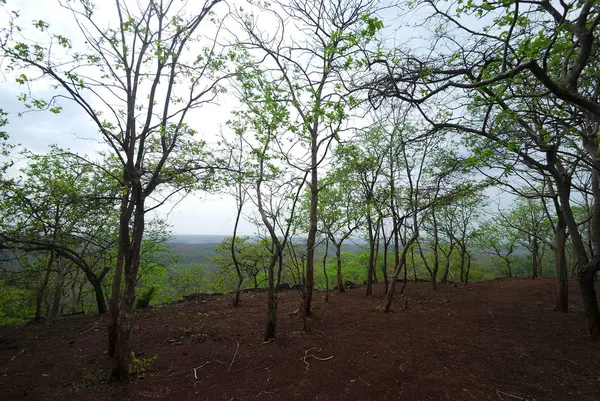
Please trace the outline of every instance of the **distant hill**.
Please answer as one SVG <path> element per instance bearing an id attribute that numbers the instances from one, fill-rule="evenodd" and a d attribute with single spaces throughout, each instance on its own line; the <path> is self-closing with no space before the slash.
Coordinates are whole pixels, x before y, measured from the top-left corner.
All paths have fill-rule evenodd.
<path id="1" fill-rule="evenodd" d="M 216 244 L 224 240 L 224 239 L 229 236 L 225 235 L 196 235 L 191 234 L 187 235 L 174 235 L 170 242 L 176 244 Z"/>

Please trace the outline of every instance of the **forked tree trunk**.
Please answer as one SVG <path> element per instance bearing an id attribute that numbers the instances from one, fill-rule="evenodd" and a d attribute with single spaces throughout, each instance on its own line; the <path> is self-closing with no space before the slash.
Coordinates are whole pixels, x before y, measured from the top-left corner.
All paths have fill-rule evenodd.
<path id="1" fill-rule="evenodd" d="M 391 278 L 389 287 L 386 295 L 386 299 L 384 308 L 384 312 L 387 313 L 390 311 L 396 284 L 400 273 L 403 266 L 406 262 L 406 257 L 408 250 L 411 246 L 418 238 L 418 232 L 415 230 L 412 237 L 407 241 L 403 248 L 402 252 L 399 259 L 399 263 L 395 266 L 394 273 Z M 416 219 L 416 216 L 412 217 Z"/>

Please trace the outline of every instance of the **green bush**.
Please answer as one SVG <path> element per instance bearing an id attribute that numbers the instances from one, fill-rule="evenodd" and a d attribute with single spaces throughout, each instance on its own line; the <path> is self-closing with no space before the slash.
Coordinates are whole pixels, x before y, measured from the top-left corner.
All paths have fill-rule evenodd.
<path id="1" fill-rule="evenodd" d="M 144 309 L 148 308 L 152 299 L 156 293 L 157 288 L 154 286 L 152 286 L 141 291 L 137 297 L 136 298 L 135 304 L 137 309 Z"/>

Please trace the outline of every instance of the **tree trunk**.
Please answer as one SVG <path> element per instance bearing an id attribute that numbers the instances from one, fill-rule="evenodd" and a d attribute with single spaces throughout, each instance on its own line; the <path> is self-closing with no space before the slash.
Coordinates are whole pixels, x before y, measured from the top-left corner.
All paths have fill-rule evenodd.
<path id="1" fill-rule="evenodd" d="M 377 222 L 375 226 L 375 231 L 376 229 L 375 236 L 374 250 L 373 259 L 373 281 L 374 283 L 378 283 L 377 272 L 377 266 L 379 253 L 380 241 L 379 222 Z"/>
<path id="2" fill-rule="evenodd" d="M 366 297 L 371 297 L 372 295 L 373 274 L 374 266 L 375 240 L 374 242 L 373 226 L 372 219 L 369 210 L 367 213 L 368 233 L 369 239 L 369 254 L 367 278 Z"/>
<path id="3" fill-rule="evenodd" d="M 414 280 L 415 284 L 418 280 L 416 267 L 414 253 L 414 247 L 412 247 L 410 248 L 411 256 L 411 261 L 413 269 Z"/>
<path id="4" fill-rule="evenodd" d="M 595 339 L 600 337 L 600 310 L 598 306 L 597 295 L 595 289 L 595 277 L 600 260 L 596 259 L 578 271 L 578 278 L 579 284 L 584 303 L 584 309 L 586 320 L 586 329 L 588 334 Z"/>
<path id="5" fill-rule="evenodd" d="M 538 251 L 539 253 L 538 245 L 538 241 L 534 239 L 532 250 L 532 262 L 531 279 L 535 279 L 538 278 L 538 269 L 539 271 L 538 262 Z"/>
<path id="6" fill-rule="evenodd" d="M 311 180 L 310 187 L 311 191 L 310 210 L 310 224 L 307 241 L 307 254 L 305 278 L 304 300 L 303 304 L 305 316 L 311 316 L 311 307 L 314 283 L 314 259 L 316 239 L 317 225 L 318 188 L 317 159 L 317 151 L 316 134 L 314 134 L 311 144 Z"/>
<path id="7" fill-rule="evenodd" d="M 432 219 L 434 226 L 434 240 L 433 253 L 434 259 L 432 272 L 432 284 L 433 290 L 437 290 L 437 276 L 439 269 L 439 231 L 435 209 L 433 206 L 432 211 Z"/>
<path id="8" fill-rule="evenodd" d="M 564 222 L 564 218 L 559 217 L 554 242 L 554 249 L 556 268 L 557 281 L 556 296 L 556 300 L 554 308 L 554 311 L 561 312 L 568 312 L 568 274 L 567 270 L 565 249 L 566 239 L 566 227 Z"/>
<path id="9" fill-rule="evenodd" d="M 583 240 L 578 230 L 578 226 L 570 206 L 570 179 L 559 175 L 557 172 L 553 172 L 561 205 L 562 205 L 565 219 L 571 238 L 572 243 L 575 249 L 579 270 L 577 274 L 580 290 L 584 303 L 584 312 L 586 319 L 586 330 L 591 337 L 596 338 L 600 335 L 600 312 L 598 305 L 594 282 L 599 262 L 598 257 L 592 258 L 591 263 L 588 258 Z M 593 169 L 592 180 L 594 193 L 595 203 L 591 223 L 589 224 L 600 224 L 600 189 L 598 186 L 598 172 Z M 600 227 L 593 227 L 598 231 Z M 598 241 L 597 246 L 600 246 L 600 241 Z M 598 252 L 597 247 L 594 251 Z"/>
<path id="10" fill-rule="evenodd" d="M 342 293 L 345 292 L 342 276 L 342 271 L 341 250 L 341 242 L 339 243 L 335 243 L 336 250 L 337 268 L 337 288 L 338 292 Z"/>
<path id="11" fill-rule="evenodd" d="M 41 321 L 42 309 L 43 298 L 45 293 L 46 288 L 48 284 L 50 276 L 51 268 L 54 262 L 55 254 L 54 250 L 49 252 L 49 257 L 44 276 L 44 278 L 37 291 L 36 296 L 35 313 L 34 320 L 37 324 Z"/>
<path id="12" fill-rule="evenodd" d="M 384 292 L 386 295 L 388 289 L 389 281 L 387 269 L 388 249 L 389 242 L 385 240 L 385 236 L 384 239 L 384 255 L 383 259 L 382 272 L 384 280 L 385 287 Z"/>
<path id="13" fill-rule="evenodd" d="M 98 280 L 92 282 L 92 285 L 94 290 L 96 301 L 98 312 L 100 314 L 105 314 L 107 310 L 104 294 L 102 286 L 102 279 L 98 279 Z"/>
<path id="14" fill-rule="evenodd" d="M 406 262 L 406 255 L 408 251 L 412 244 L 416 241 L 418 237 L 418 233 L 415 228 L 413 235 L 406 243 L 400 256 L 398 265 L 395 266 L 394 273 L 390 281 L 390 284 L 386 295 L 386 299 L 384 308 L 384 312 L 387 313 L 390 311 L 394 293 L 395 291 L 395 286 L 399 276 L 401 269 Z M 416 214 L 415 216 L 412 218 L 416 218 Z"/>
<path id="15" fill-rule="evenodd" d="M 274 270 L 278 260 L 278 253 L 276 250 L 271 258 L 268 270 L 268 291 L 267 314 L 267 323 L 264 336 L 264 341 L 269 341 L 275 338 L 277 317 L 277 304 L 275 280 L 275 272 Z"/>
<path id="16" fill-rule="evenodd" d="M 323 269 L 325 281 L 325 289 L 326 291 L 325 300 L 326 304 L 329 300 L 329 283 L 326 265 L 327 260 L 327 256 L 329 244 L 329 240 L 327 237 L 326 241 L 326 245 L 324 254 L 323 259 Z"/>
<path id="17" fill-rule="evenodd" d="M 465 273 L 465 279 L 464 284 L 465 288 L 468 284 L 468 280 L 471 266 L 471 255 L 469 254 L 467 254 L 467 267 Z"/>
<path id="18" fill-rule="evenodd" d="M 460 259 L 461 257 L 460 266 L 460 282 L 461 284 L 464 283 L 465 264 L 465 253 L 461 246 L 461 254 Z"/>
<path id="19" fill-rule="evenodd" d="M 65 274 L 66 260 L 57 256 L 57 270 L 55 287 L 54 292 L 53 301 L 50 313 L 50 318 L 56 318 L 59 314 L 60 307 L 61 303 L 63 290 L 64 288 Z"/>
<path id="20" fill-rule="evenodd" d="M 71 295 L 71 312 L 72 314 L 76 313 L 77 309 L 78 294 L 77 291 L 78 280 L 80 273 L 80 269 L 75 269 L 75 275 L 72 280 L 71 283 L 70 289 Z"/>
<path id="21" fill-rule="evenodd" d="M 131 357 L 130 353 L 129 340 L 131 328 L 131 314 L 133 309 L 135 294 L 135 289 L 137 282 L 137 274 L 140 261 L 141 247 L 145 223 L 144 218 L 144 200 L 141 185 L 137 184 L 134 188 L 132 196 L 135 201 L 135 210 L 130 250 L 126 256 L 124 268 L 125 284 L 119 309 L 119 314 L 117 322 L 117 336 L 111 374 L 111 381 L 127 381 L 129 377 L 129 368 Z"/>
<path id="22" fill-rule="evenodd" d="M 108 333 L 108 357 L 114 357 L 117 339 L 117 331 L 120 305 L 121 301 L 121 288 L 125 257 L 129 252 L 130 243 L 129 232 L 129 225 L 132 212 L 129 207 L 129 192 L 126 192 L 122 198 L 120 207 L 119 226 L 119 241 L 115 269 L 112 284 L 110 306 L 110 315 L 107 327 Z M 126 178 L 126 173 L 123 177 Z"/>

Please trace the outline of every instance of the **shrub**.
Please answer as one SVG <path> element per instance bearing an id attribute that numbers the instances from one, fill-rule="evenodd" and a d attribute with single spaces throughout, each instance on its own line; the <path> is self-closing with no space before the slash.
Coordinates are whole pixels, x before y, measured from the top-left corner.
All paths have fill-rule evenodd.
<path id="1" fill-rule="evenodd" d="M 145 309 L 149 307 L 150 303 L 156 292 L 157 288 L 154 286 L 147 288 L 140 292 L 136 299 L 136 308 L 141 309 Z"/>

